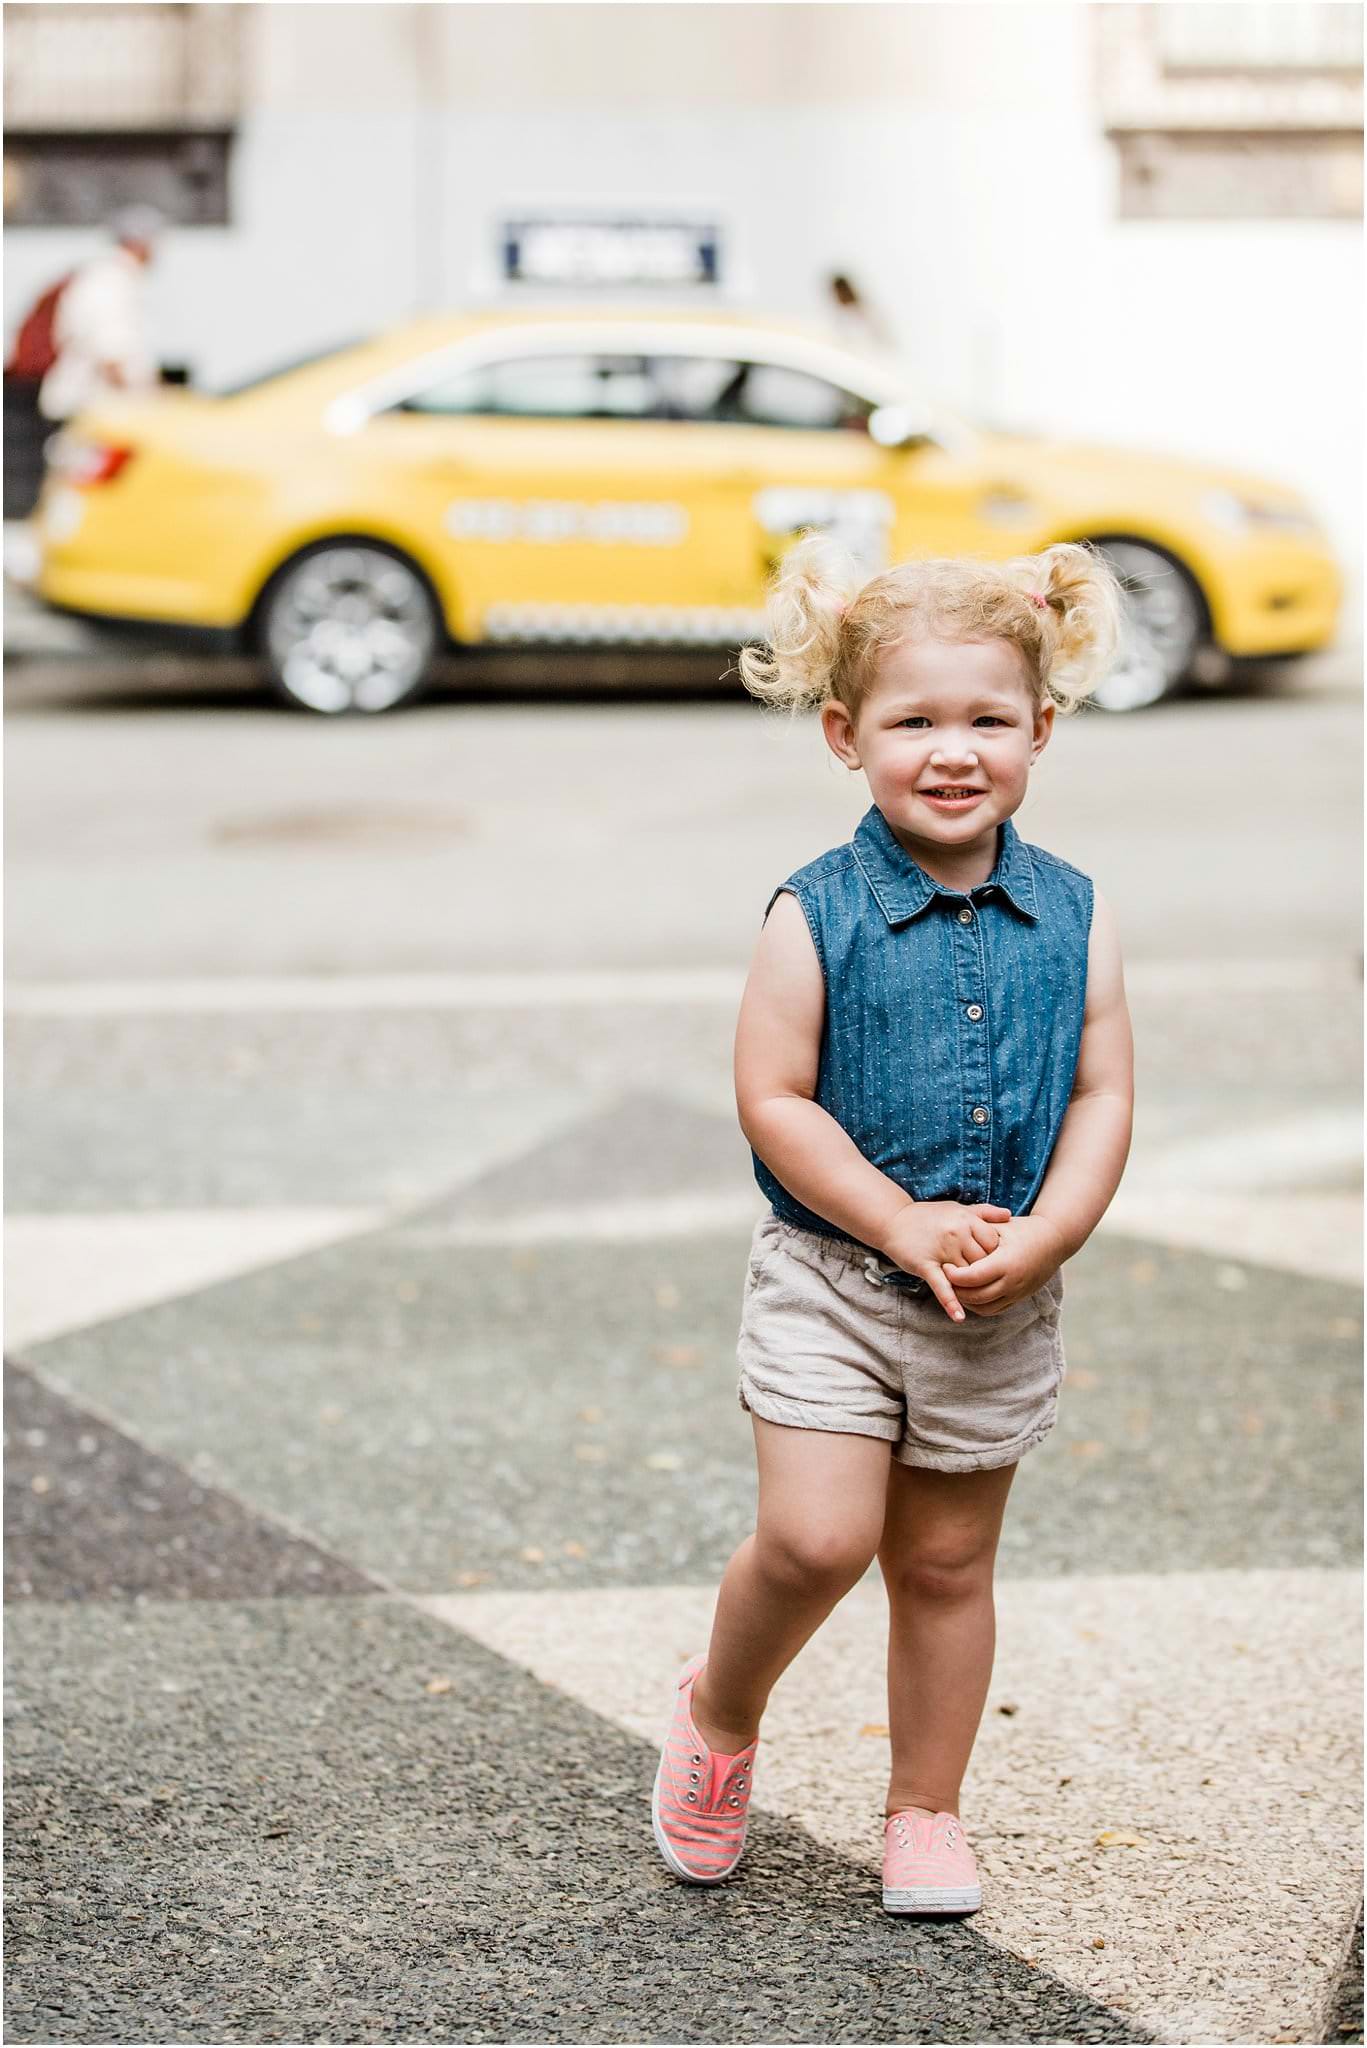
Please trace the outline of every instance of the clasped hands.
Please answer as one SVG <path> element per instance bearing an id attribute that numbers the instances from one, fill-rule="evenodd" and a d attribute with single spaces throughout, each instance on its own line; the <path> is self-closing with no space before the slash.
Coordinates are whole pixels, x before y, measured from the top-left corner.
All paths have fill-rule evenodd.
<path id="1" fill-rule="evenodd" d="M 1067 1246 L 1057 1226 L 1036 1215 L 1016 1217 L 999 1205 L 946 1202 L 910 1203 L 895 1216 L 882 1242 L 886 1256 L 902 1270 L 921 1275 L 951 1319 L 962 1322 L 965 1310 L 981 1316 L 999 1315 L 1017 1301 L 1039 1290 L 1067 1255 Z"/>

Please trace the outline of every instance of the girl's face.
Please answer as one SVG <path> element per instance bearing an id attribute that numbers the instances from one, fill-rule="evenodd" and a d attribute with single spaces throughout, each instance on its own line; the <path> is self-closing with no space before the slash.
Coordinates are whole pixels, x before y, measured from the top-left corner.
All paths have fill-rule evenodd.
<path id="1" fill-rule="evenodd" d="M 865 773 L 873 800 L 899 838 L 915 853 L 915 843 L 963 856 L 994 856 L 997 824 L 1017 811 L 1026 793 L 1029 771 L 1051 736 L 1056 709 L 1050 702 L 1037 712 L 1021 655 L 1009 641 L 997 639 L 961 642 L 914 638 L 887 648 L 855 724 L 842 704 L 826 704 L 821 717 L 828 744 L 841 760 Z"/>

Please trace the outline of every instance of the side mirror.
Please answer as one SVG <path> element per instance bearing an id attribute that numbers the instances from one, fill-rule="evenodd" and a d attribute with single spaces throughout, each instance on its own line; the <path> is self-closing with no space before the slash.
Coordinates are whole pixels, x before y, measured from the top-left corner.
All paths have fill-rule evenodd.
<path id="1" fill-rule="evenodd" d="M 878 445 L 888 448 L 899 448 L 933 439 L 929 418 L 911 405 L 890 404 L 876 408 L 868 418 L 867 429 L 870 438 Z"/>

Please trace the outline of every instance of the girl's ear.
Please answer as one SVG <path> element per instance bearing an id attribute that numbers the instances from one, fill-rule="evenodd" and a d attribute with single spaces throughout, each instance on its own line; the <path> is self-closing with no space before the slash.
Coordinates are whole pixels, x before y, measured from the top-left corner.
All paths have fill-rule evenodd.
<path id="1" fill-rule="evenodd" d="M 822 707 L 821 722 L 824 735 L 832 752 L 850 769 L 858 769 L 861 765 L 855 741 L 855 729 L 847 707 L 838 700 L 832 699 Z"/>
<path id="2" fill-rule="evenodd" d="M 1037 758 L 1051 738 L 1056 716 L 1057 706 L 1050 699 L 1036 714 L 1033 733 L 1032 760 Z"/>

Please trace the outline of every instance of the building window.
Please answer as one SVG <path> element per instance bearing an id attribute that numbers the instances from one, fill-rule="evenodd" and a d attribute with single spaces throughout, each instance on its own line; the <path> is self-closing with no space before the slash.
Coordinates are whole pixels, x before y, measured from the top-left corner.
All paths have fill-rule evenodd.
<path id="1" fill-rule="evenodd" d="M 5 219 L 10 227 L 97 226 L 120 206 L 134 202 L 154 204 L 176 225 L 222 225 L 228 221 L 230 151 L 240 106 L 242 9 L 221 5 L 102 5 L 20 4 L 5 8 Z"/>
<path id="2" fill-rule="evenodd" d="M 1127 218 L 1357 218 L 1362 208 L 1362 12 L 1353 5 L 1181 4 L 1181 0 L 1155 5 L 1110 4 L 1094 7 L 1099 94 L 1105 128 L 1117 151 L 1119 212 Z"/>
<path id="3" fill-rule="evenodd" d="M 228 222 L 228 173 L 230 133 L 163 134 L 45 135 L 7 136 L 5 156 L 5 220 L 7 227 L 99 226 L 118 208 L 135 202 L 154 205 L 175 226 L 223 225 Z"/>

